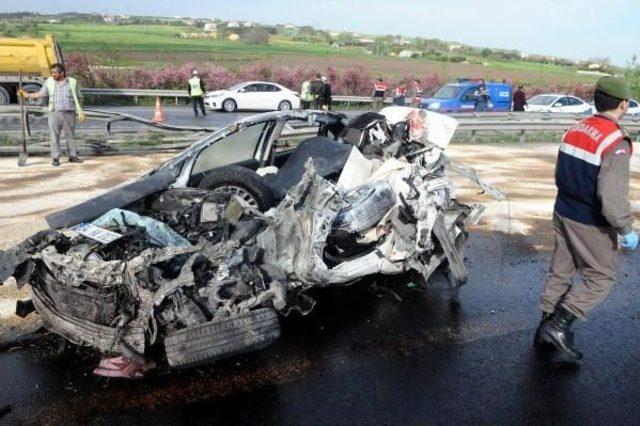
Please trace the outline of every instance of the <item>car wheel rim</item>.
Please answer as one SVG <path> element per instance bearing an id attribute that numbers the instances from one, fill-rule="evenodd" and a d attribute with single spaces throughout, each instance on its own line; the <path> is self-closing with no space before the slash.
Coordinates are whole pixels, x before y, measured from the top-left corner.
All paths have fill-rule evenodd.
<path id="1" fill-rule="evenodd" d="M 253 195 L 243 188 L 233 185 L 227 185 L 218 187 L 213 190 L 214 193 L 227 195 L 230 197 L 236 195 L 241 198 L 253 207 L 258 208 L 258 204 L 257 200 Z"/>
<path id="2" fill-rule="evenodd" d="M 280 106 L 280 109 L 284 111 L 289 110 L 292 108 L 288 102 L 282 102 Z"/>
<path id="3" fill-rule="evenodd" d="M 229 111 L 233 111 L 234 108 L 233 101 L 228 100 L 227 102 L 226 100 L 224 104 L 225 110 Z"/>

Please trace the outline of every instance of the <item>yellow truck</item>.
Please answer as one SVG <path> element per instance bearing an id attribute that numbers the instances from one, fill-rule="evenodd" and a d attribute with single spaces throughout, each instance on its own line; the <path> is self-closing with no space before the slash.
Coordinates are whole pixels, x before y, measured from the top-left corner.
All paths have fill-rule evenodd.
<path id="1" fill-rule="evenodd" d="M 64 63 L 61 48 L 53 36 L 48 35 L 43 38 L 0 38 L 0 105 L 13 103 L 17 103 L 18 71 L 21 70 L 24 90 L 28 92 L 36 92 L 40 89 L 46 78 L 50 76 L 50 68 L 53 63 Z M 37 104 L 45 100 L 40 99 L 31 101 L 32 104 Z"/>

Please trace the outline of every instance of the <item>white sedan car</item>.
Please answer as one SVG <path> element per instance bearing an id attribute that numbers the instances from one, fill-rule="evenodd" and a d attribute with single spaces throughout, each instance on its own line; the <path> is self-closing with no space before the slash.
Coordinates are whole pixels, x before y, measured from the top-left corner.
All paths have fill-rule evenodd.
<path id="1" fill-rule="evenodd" d="M 629 109 L 627 113 L 627 114 L 632 115 L 639 115 L 640 113 L 640 104 L 637 100 L 631 99 L 629 101 Z"/>
<path id="2" fill-rule="evenodd" d="M 525 109 L 528 112 L 539 112 L 562 113 L 586 113 L 590 114 L 594 111 L 593 106 L 579 98 L 574 96 L 563 94 L 542 94 L 533 97 L 527 101 L 528 105 Z"/>
<path id="3" fill-rule="evenodd" d="M 269 82 L 253 81 L 238 84 L 226 90 L 215 91 L 206 94 L 204 98 L 204 102 L 209 109 L 231 112 L 238 110 L 267 110 L 265 111 L 300 109 L 300 101 L 299 94 L 279 84 Z"/>

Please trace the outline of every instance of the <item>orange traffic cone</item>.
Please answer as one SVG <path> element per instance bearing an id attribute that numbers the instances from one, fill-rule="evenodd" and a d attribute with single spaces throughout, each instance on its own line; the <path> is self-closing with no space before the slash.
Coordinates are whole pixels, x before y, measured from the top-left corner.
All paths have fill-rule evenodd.
<path id="1" fill-rule="evenodd" d="M 153 122 L 157 123 L 161 123 L 165 121 L 166 121 L 166 117 L 164 111 L 163 113 L 162 104 L 159 95 L 156 99 L 155 111 L 153 119 Z"/>

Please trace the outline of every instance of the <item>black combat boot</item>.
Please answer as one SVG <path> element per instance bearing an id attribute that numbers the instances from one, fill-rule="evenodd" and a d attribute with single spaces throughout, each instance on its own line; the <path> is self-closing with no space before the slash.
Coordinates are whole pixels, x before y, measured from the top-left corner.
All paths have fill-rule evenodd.
<path id="1" fill-rule="evenodd" d="M 559 352 L 560 357 L 565 361 L 571 362 L 575 362 L 582 359 L 582 355 L 575 346 L 573 340 L 573 333 L 569 330 L 576 318 L 573 314 L 567 311 L 563 307 L 558 307 L 550 318 L 541 326 L 540 335 L 542 341 L 553 345 Z"/>
<path id="2" fill-rule="evenodd" d="M 539 348 L 552 346 L 551 344 L 546 342 L 542 339 L 541 332 L 543 325 L 551 318 L 552 314 L 547 312 L 543 311 L 541 320 L 536 330 L 534 338 L 534 347 Z"/>

